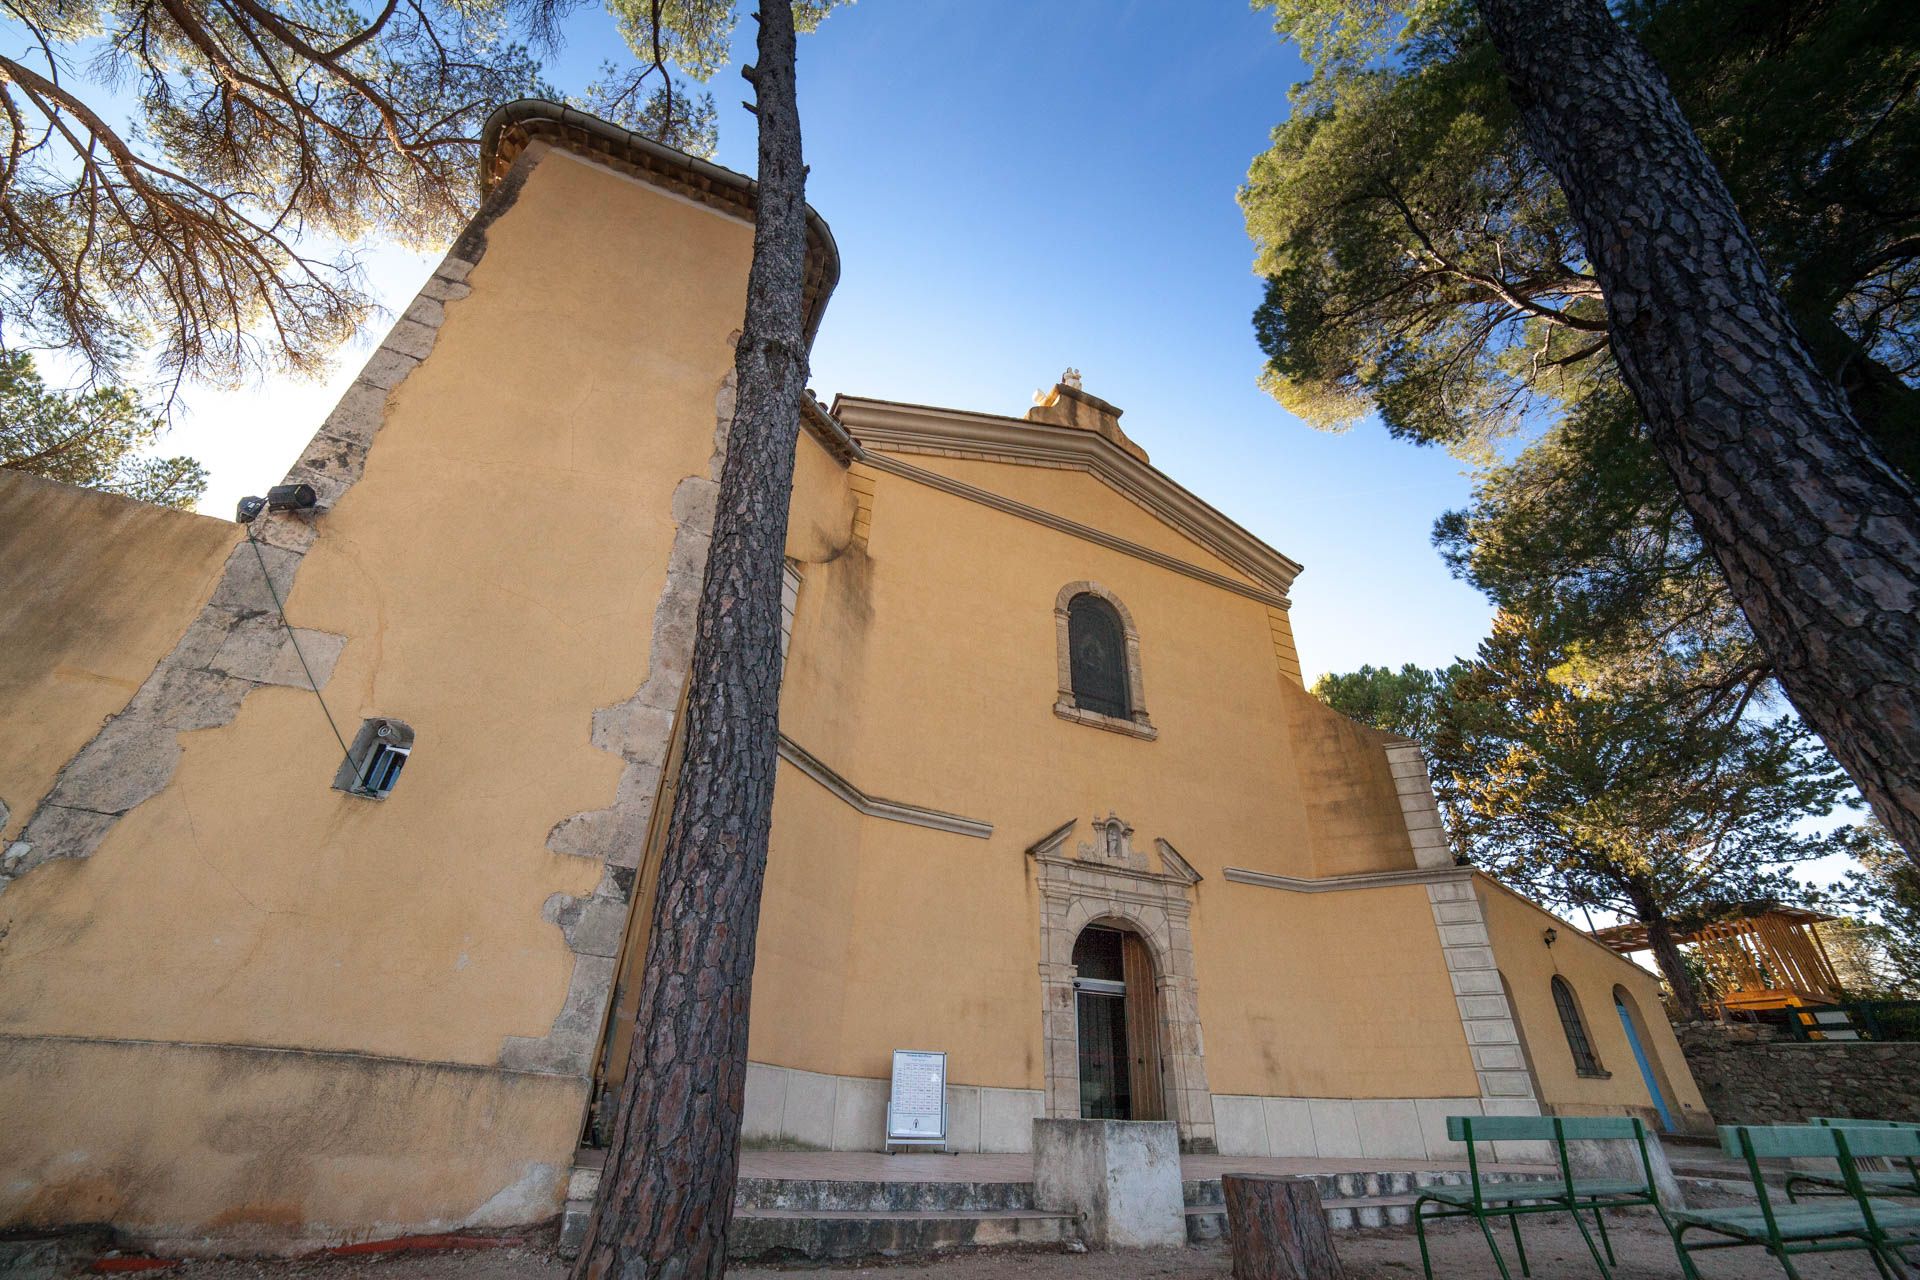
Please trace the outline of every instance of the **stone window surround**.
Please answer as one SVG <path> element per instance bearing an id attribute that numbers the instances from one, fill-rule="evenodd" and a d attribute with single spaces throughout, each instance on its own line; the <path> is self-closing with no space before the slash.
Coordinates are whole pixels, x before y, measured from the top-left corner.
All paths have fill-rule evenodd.
<path id="1" fill-rule="evenodd" d="M 1605 1080 L 1612 1078 L 1613 1073 L 1604 1067 L 1593 1039 L 1584 1007 L 1573 985 L 1556 971 L 1550 979 L 1550 989 L 1564 1040 L 1578 1078 Z M 1585 1047 L 1590 1067 L 1582 1063 L 1574 1043 L 1576 1031 Z M 1565 992 L 1566 1004 L 1561 1004 L 1560 992 Z"/>
<path id="2" fill-rule="evenodd" d="M 1142 674 L 1139 633 L 1129 610 L 1114 593 L 1099 583 L 1083 580 L 1067 583 L 1056 596 L 1057 699 L 1053 709 L 1056 715 L 1065 720 L 1121 733 L 1151 741 L 1159 735 L 1147 712 Z M 1080 707 L 1075 700 L 1072 685 L 1069 622 L 1069 607 L 1073 598 L 1083 594 L 1093 595 L 1111 606 L 1120 619 L 1124 633 L 1129 699 L 1132 714 L 1126 718 L 1110 716 Z"/>
<path id="3" fill-rule="evenodd" d="M 1132 865 L 1118 865 L 1070 855 L 1066 847 L 1078 821 L 1069 822 L 1028 850 L 1036 864 L 1041 894 L 1041 965 L 1045 1116 L 1052 1118 L 1079 1118 L 1077 1013 L 1071 948 L 1082 930 L 1093 923 L 1118 928 L 1140 935 L 1153 958 L 1160 1022 L 1157 1038 L 1164 1057 L 1163 1081 L 1169 1118 L 1176 1122 L 1182 1150 L 1210 1152 L 1216 1148 L 1212 1100 L 1206 1076 L 1189 921 L 1193 880 L 1170 868 L 1165 874 L 1146 871 L 1144 857 L 1131 854 Z"/>

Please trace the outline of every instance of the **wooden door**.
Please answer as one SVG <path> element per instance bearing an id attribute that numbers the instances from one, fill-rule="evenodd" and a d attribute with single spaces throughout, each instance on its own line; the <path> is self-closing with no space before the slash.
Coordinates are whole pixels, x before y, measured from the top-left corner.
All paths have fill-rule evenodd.
<path id="1" fill-rule="evenodd" d="M 1160 1021 L 1157 989 L 1151 956 L 1143 939 L 1134 933 L 1123 934 L 1122 955 L 1125 989 L 1125 1025 L 1129 1063 L 1131 1118 L 1137 1120 L 1166 1120 L 1160 1037 Z"/>

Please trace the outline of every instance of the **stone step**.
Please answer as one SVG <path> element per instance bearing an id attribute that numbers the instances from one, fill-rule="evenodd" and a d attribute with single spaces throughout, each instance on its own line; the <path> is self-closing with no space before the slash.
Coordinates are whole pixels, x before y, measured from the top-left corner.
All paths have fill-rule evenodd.
<path id="1" fill-rule="evenodd" d="M 1033 1210 L 1031 1182 L 921 1181 L 854 1181 L 798 1179 L 742 1178 L 737 1189 L 736 1204 L 742 1210 L 816 1211 L 880 1213 L 911 1212 L 973 1213 Z"/>
<path id="2" fill-rule="evenodd" d="M 1421 1170 L 1314 1174 L 1298 1175 L 1312 1178 L 1324 1202 L 1355 1200 L 1374 1200 L 1382 1197 L 1415 1196 L 1420 1188 L 1437 1185 L 1464 1185 L 1470 1180 L 1465 1170 Z M 1184 1203 L 1188 1206 L 1218 1206 L 1225 1203 L 1221 1179 L 1187 1179 L 1182 1185 Z M 1483 1184 L 1491 1184 L 1529 1175 L 1487 1173 L 1482 1175 Z"/>
<path id="3" fill-rule="evenodd" d="M 818 1262 L 931 1255 L 959 1249 L 1057 1246 L 1079 1239 L 1073 1215 L 1023 1209 L 975 1212 L 907 1211 L 877 1213 L 854 1211 L 743 1208 L 736 1212 L 728 1242 L 729 1258 L 736 1262 Z"/>
<path id="4" fill-rule="evenodd" d="M 1080 1238 L 1074 1217 L 1035 1209 L 1032 1183 L 744 1178 L 739 1183 L 730 1252 L 734 1260 L 824 1261 L 906 1256 L 977 1247 L 1060 1245 Z M 1463 1184 L 1468 1180 L 1464 1170 L 1390 1171 L 1313 1175 L 1332 1229 L 1344 1230 L 1407 1224 L 1420 1187 Z M 1183 1181 L 1187 1241 L 1200 1244 L 1225 1238 L 1227 1231 L 1223 1186 L 1219 1178 Z M 569 1255 L 582 1239 L 599 1181 L 599 1169 L 584 1161 L 573 1169 L 561 1239 L 561 1251 Z M 1483 1174 L 1489 1184 L 1518 1175 Z"/>
<path id="5" fill-rule="evenodd" d="M 1322 1199 L 1330 1230 L 1349 1230 L 1377 1227 L 1411 1225 L 1415 1196 L 1409 1195 L 1346 1199 Z M 1229 1234 L 1225 1205 L 1199 1205 L 1186 1208 L 1186 1233 L 1189 1244 L 1201 1244 L 1225 1240 Z"/>
<path id="6" fill-rule="evenodd" d="M 1413 1208 L 1420 1188 L 1436 1185 L 1465 1185 L 1469 1180 L 1466 1171 L 1409 1171 L 1301 1175 L 1312 1177 L 1321 1194 L 1330 1229 L 1345 1230 L 1411 1225 Z M 1218 1179 L 1190 1180 L 1183 1182 L 1188 1242 L 1194 1245 L 1225 1239 L 1228 1231 L 1222 1182 Z M 1484 1185 L 1527 1175 L 1483 1174 Z"/>

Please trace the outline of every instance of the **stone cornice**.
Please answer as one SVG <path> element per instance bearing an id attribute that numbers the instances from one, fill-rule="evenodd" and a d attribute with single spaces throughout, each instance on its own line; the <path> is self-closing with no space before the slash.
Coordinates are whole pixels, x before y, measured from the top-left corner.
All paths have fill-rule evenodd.
<path id="1" fill-rule="evenodd" d="M 778 756 L 864 815 L 982 839 L 990 838 L 993 829 L 990 823 L 924 807 L 870 795 L 801 747 L 784 733 L 780 733 L 778 745 Z"/>
<path id="2" fill-rule="evenodd" d="M 1084 470 L 1242 572 L 1283 600 L 1303 566 L 1278 552 L 1159 471 L 1096 433 L 1023 419 L 901 403 L 842 396 L 834 400 L 833 413 L 867 450 L 892 452 L 929 451 L 966 454 L 1017 465 L 1037 465 Z"/>
<path id="3" fill-rule="evenodd" d="M 1471 882 L 1473 875 L 1472 867 L 1451 867 L 1354 874 L 1321 878 L 1304 878 L 1266 873 L 1231 867 L 1223 869 L 1222 874 L 1227 881 L 1302 893 L 1314 893 L 1372 889 L 1449 882 Z"/>
<path id="4" fill-rule="evenodd" d="M 868 448 L 863 461 L 868 466 L 1108 548 L 1211 585 L 1285 610 L 1291 603 L 1284 593 L 1241 582 L 1093 527 L 904 462 L 899 459 Z"/>

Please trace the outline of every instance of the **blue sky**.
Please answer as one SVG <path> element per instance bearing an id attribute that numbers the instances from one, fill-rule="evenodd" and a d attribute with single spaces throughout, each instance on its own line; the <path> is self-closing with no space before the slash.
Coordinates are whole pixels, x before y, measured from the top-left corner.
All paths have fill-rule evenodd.
<path id="1" fill-rule="evenodd" d="M 1427 540 L 1433 519 L 1468 493 L 1460 465 L 1442 453 L 1392 440 L 1375 424 L 1336 437 L 1307 428 L 1260 391 L 1250 316 L 1260 291 L 1234 193 L 1304 70 L 1264 16 L 1235 0 L 1201 2 L 868 0 L 837 12 L 799 47 L 810 200 L 834 228 L 844 269 L 814 353 L 812 383 L 825 399 L 842 392 L 1017 415 L 1070 364 L 1083 372 L 1086 388 L 1125 410 L 1123 425 L 1163 470 L 1307 568 L 1296 585 L 1294 620 L 1307 674 L 1370 663 L 1440 663 L 1473 649 L 1490 616 L 1483 598 L 1448 576 Z M 196 388 L 165 448 L 199 455 L 214 471 L 204 510 L 225 517 L 238 497 L 277 481 L 361 359 L 347 351 L 328 384 L 280 382 L 229 393 Z M 719 162 L 750 174 L 754 166 L 753 119 L 738 105 L 748 86 L 729 68 L 711 86 L 721 109 Z M 437 257 L 364 245 L 371 283 L 390 309 L 402 309 Z M 589 12 L 575 22 L 572 45 L 551 70 L 562 88 L 578 88 L 615 38 L 604 16 Z M 738 47 L 748 53 L 752 23 L 743 23 Z"/>

